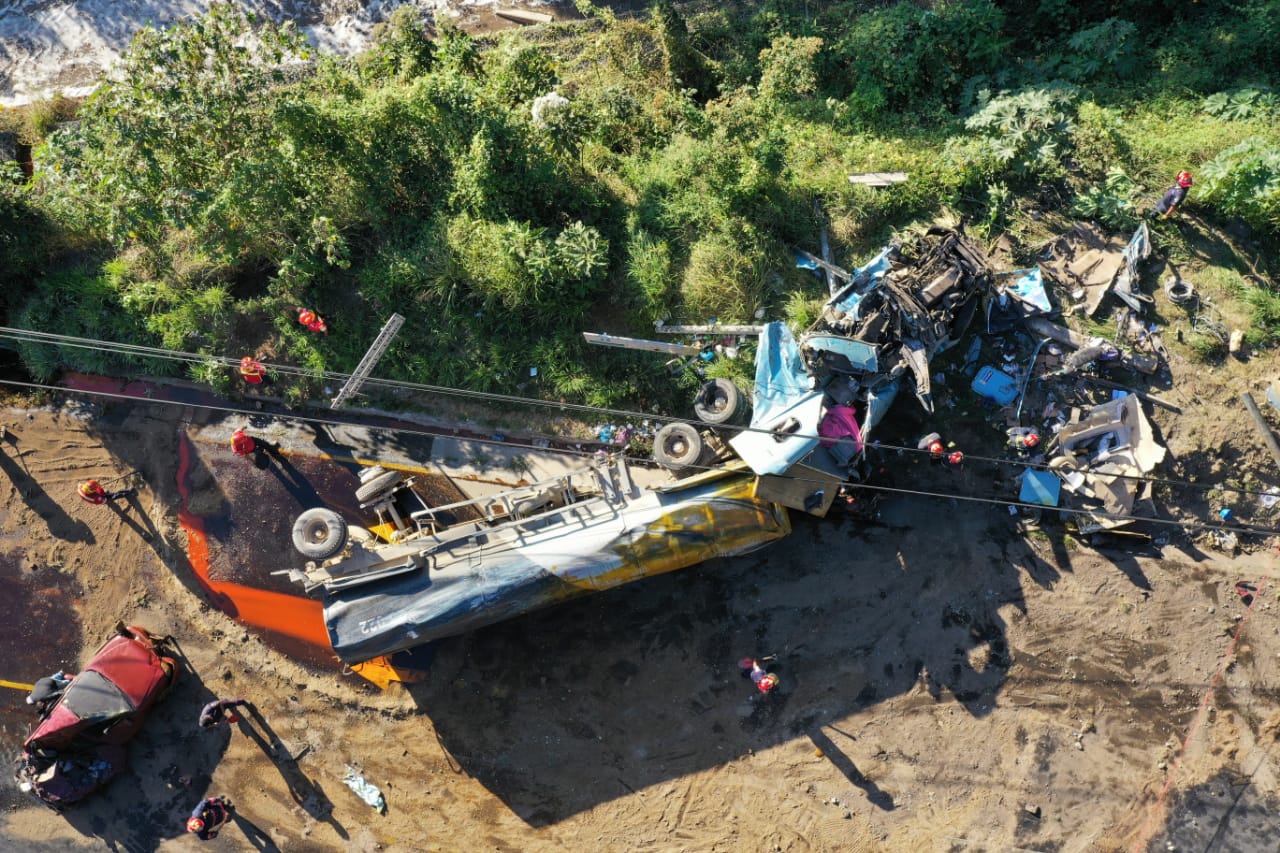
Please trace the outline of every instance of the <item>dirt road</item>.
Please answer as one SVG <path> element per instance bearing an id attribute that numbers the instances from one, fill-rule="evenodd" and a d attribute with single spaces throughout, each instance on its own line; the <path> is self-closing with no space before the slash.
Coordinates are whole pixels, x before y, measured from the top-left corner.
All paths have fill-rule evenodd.
<path id="1" fill-rule="evenodd" d="M 3 528 L 7 679 L 30 682 L 52 668 L 82 664 L 121 617 L 178 636 L 192 670 L 134 746 L 132 769 L 101 796 L 62 816 L 7 795 L 0 837 L 25 849 L 186 850 L 182 817 L 199 796 L 225 792 L 239 803 L 242 821 L 218 839 L 226 850 L 988 850 L 1271 849 L 1280 833 L 1276 792 L 1280 704 L 1273 550 L 1230 559 L 1182 536 L 1144 553 L 1086 549 L 1048 532 L 1019 533 L 1003 508 L 947 500 L 889 499 L 874 520 L 796 518 L 792 537 L 755 555 L 654 578 L 440 644 L 427 682 L 381 693 L 333 668 L 298 663 L 209 605 L 177 518 L 179 443 L 190 438 L 205 473 L 197 491 L 248 526 L 259 508 L 250 469 L 227 475 L 230 449 L 203 437 L 188 411 L 154 404 L 75 405 L 5 412 Z M 198 708 L 214 695 L 248 695 L 286 751 L 274 757 L 240 732 L 212 735 L 194 730 Z M 147 484 L 129 513 L 81 504 L 71 495 L 77 480 L 136 468 Z M 777 697 L 760 697 L 735 666 L 739 657 L 775 654 L 782 687 Z M 380 817 L 341 784 L 349 763 L 385 791 L 389 813 Z M 22 737 L 27 710 L 19 691 L 2 691 L 5 749 Z M 295 469 L 308 484 L 351 474 L 335 462 L 294 456 Z M 1240 579 L 1256 584 L 1252 608 L 1234 589 Z"/>

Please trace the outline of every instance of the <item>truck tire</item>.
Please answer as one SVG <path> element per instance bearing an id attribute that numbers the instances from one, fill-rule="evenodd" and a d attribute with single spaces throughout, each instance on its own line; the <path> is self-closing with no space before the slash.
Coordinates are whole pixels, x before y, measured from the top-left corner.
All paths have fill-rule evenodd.
<path id="1" fill-rule="evenodd" d="M 653 457 L 655 461 L 672 472 L 682 472 L 695 464 L 702 454 L 704 445 L 700 434 L 693 425 L 685 423 L 669 423 L 660 429 L 654 440 Z"/>
<path id="2" fill-rule="evenodd" d="M 385 471 L 381 474 L 366 481 L 357 489 L 355 495 L 357 502 L 366 503 L 381 493 L 388 491 L 401 482 L 402 478 L 401 471 Z"/>
<path id="3" fill-rule="evenodd" d="M 737 386 L 730 379 L 718 378 L 707 382 L 695 398 L 694 409 L 696 417 L 703 422 L 712 425 L 721 425 L 730 423 L 737 419 L 743 405 L 743 396 Z"/>
<path id="4" fill-rule="evenodd" d="M 385 468 L 380 465 L 375 465 L 361 468 L 358 476 L 361 484 L 367 483 L 387 472 Z"/>
<path id="5" fill-rule="evenodd" d="M 305 510 L 296 520 L 292 530 L 292 540 L 295 547 L 301 554 L 311 560 L 320 561 L 325 560 L 341 552 L 348 542 L 348 527 L 339 513 L 324 507 Z"/>

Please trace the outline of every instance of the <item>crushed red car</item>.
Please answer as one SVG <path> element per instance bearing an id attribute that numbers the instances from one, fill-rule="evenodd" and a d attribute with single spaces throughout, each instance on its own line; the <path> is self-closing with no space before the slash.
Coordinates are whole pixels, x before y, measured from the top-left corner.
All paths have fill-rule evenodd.
<path id="1" fill-rule="evenodd" d="M 22 754 L 17 759 L 15 777 L 20 787 L 56 808 L 75 802 L 97 790 L 128 766 L 127 742 L 137 734 L 155 704 L 167 694 L 176 680 L 178 668 L 172 649 L 172 637 L 157 638 L 144 628 L 120 624 L 113 635 L 47 710 L 39 724 L 24 742 Z"/>

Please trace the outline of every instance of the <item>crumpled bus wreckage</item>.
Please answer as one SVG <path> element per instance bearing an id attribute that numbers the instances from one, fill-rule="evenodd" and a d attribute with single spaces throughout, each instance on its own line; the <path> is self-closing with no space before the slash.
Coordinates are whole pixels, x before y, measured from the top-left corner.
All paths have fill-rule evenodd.
<path id="1" fill-rule="evenodd" d="M 813 486 L 795 502 L 770 495 L 785 505 L 822 515 L 829 508 L 839 484 L 861 457 L 864 444 L 903 386 L 909 387 L 926 411 L 933 412 L 930 359 L 959 341 L 991 288 L 992 274 L 983 250 L 956 229 L 934 227 L 910 240 L 889 245 L 866 264 L 850 273 L 826 263 L 822 265 L 831 275 L 831 291 L 820 319 L 797 340 L 782 322 L 765 326 L 759 339 L 751 427 L 732 438 L 729 445 L 754 472 L 763 477 L 785 475 Z"/>
<path id="2" fill-rule="evenodd" d="M 333 510 L 312 509 L 300 516 L 294 528 L 294 545 L 312 559 L 304 570 L 289 570 L 290 577 L 310 590 L 323 589 L 324 617 L 332 647 L 341 660 L 352 665 L 488 625 L 590 592 L 603 590 L 712 559 L 748 553 L 790 533 L 787 510 L 756 495 L 756 478 L 739 466 L 728 466 L 657 489 L 636 486 L 623 459 L 603 459 L 556 479 L 525 486 L 494 496 L 431 508 L 397 472 L 367 469 L 359 497 L 386 522 L 381 539 L 365 529 L 348 525 Z"/>

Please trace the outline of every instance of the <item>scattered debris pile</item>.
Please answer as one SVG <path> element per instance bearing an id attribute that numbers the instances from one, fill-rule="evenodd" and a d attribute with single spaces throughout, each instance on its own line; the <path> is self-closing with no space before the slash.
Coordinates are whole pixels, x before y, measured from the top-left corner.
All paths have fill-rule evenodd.
<path id="1" fill-rule="evenodd" d="M 1150 499 L 1151 484 L 1142 478 L 1164 459 L 1167 450 L 1154 439 L 1152 429 L 1135 394 L 1125 394 L 1117 399 L 1090 409 L 1078 422 L 1063 427 L 1056 436 L 1057 454 L 1049 462 L 1049 468 L 1060 477 L 1066 490 L 1073 495 L 1072 504 L 1086 513 L 1075 522 L 1081 534 L 1113 529 L 1132 523 L 1137 518 L 1154 518 L 1155 508 Z"/>

